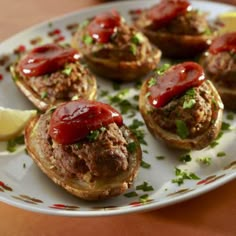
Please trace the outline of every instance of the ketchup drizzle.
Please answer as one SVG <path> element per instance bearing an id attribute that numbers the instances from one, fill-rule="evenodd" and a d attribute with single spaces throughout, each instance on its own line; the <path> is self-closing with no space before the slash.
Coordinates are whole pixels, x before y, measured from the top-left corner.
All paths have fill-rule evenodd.
<path id="1" fill-rule="evenodd" d="M 150 94 L 149 99 L 150 104 L 155 107 L 158 108 L 162 107 L 168 103 L 172 98 L 181 94 L 187 90 L 193 87 L 201 85 L 205 79 L 205 76 L 202 67 L 198 64 L 194 62 L 183 62 L 185 63 L 174 65 L 169 69 L 161 76 L 157 78 L 155 85 L 150 87 L 149 90 Z"/>
<path id="2" fill-rule="evenodd" d="M 61 105 L 56 109 L 52 115 L 50 122 L 49 129 L 49 133 L 53 140 L 61 144 L 71 144 L 79 141 L 87 136 L 90 132 L 98 129 L 111 123 L 115 123 L 119 126 L 123 125 L 123 120 L 121 114 L 109 105 L 100 102 L 81 99 L 79 100 L 71 101 Z"/>

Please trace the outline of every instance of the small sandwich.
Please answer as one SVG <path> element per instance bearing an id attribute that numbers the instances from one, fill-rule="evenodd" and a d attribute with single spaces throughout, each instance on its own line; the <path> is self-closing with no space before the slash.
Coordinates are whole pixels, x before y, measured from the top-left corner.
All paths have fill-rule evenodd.
<path id="1" fill-rule="evenodd" d="M 25 143 L 29 154 L 39 167 L 49 178 L 72 194 L 82 199 L 89 200 L 98 200 L 105 199 L 122 194 L 132 185 L 139 168 L 142 156 L 140 145 L 136 138 L 124 124 L 121 114 L 109 105 L 100 102 L 82 99 L 62 103 L 54 108 L 47 110 L 45 114 L 40 115 L 31 120 L 25 131 Z"/>
<path id="2" fill-rule="evenodd" d="M 214 40 L 208 51 L 204 53 L 204 54 L 200 59 L 200 63 L 203 67 L 207 78 L 212 81 L 219 93 L 221 97 L 226 109 L 236 110 L 236 104 L 235 99 L 236 101 L 236 32 L 231 32 L 218 37 Z"/>
<path id="3" fill-rule="evenodd" d="M 193 9 L 189 1 L 187 0 L 163 0 L 157 4 L 143 11 L 137 18 L 134 23 L 136 27 L 144 33 L 150 40 L 154 44 L 159 47 L 165 57 L 176 58 L 191 58 L 206 50 L 209 46 L 216 33 L 215 29 L 207 22 L 206 14 L 200 11 Z"/>
<path id="4" fill-rule="evenodd" d="M 111 79 L 119 81 L 130 81 L 138 79 L 144 76 L 156 67 L 160 60 L 161 54 L 160 50 L 152 46 L 147 38 L 143 34 L 127 24 L 117 11 L 113 10 L 96 15 L 97 16 L 82 23 L 72 40 L 72 47 L 79 49 L 89 67 L 98 75 Z"/>
<path id="5" fill-rule="evenodd" d="M 41 111 L 46 111 L 51 106 L 76 98 L 95 99 L 96 95 L 97 86 L 95 77 L 80 63 L 80 55 L 76 49 L 65 46 L 61 46 L 57 44 L 47 44 L 35 48 L 23 55 L 16 63 L 11 66 L 11 73 L 16 85 L 29 100 Z"/>
<path id="6" fill-rule="evenodd" d="M 202 67 L 198 64 L 194 62 L 186 62 L 169 67 L 168 65 L 158 70 L 149 78 L 142 85 L 139 101 L 139 105 L 140 111 L 150 132 L 158 139 L 164 140 L 167 144 L 176 148 L 190 150 L 194 149 L 199 150 L 209 145 L 218 135 L 221 127 L 222 121 L 223 105 L 220 97 L 217 91 L 211 82 L 205 79 L 205 76 Z"/>

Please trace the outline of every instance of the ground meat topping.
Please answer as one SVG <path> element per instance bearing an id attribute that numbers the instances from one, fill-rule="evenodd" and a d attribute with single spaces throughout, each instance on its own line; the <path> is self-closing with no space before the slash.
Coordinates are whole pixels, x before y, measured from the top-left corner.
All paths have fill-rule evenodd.
<path id="1" fill-rule="evenodd" d="M 108 59 L 112 61 L 135 61 L 141 58 L 152 51 L 152 48 L 146 37 L 140 33 L 138 33 L 136 29 L 123 22 L 117 29 L 116 33 L 113 36 L 108 43 L 103 44 L 94 42 L 89 44 L 83 42 L 79 42 L 84 49 L 85 50 L 85 54 L 90 55 L 90 54 L 97 58 Z M 84 27 L 81 32 L 83 39 L 88 33 L 86 27 Z M 141 34 L 140 40 L 137 41 L 136 35 Z"/>
<path id="2" fill-rule="evenodd" d="M 194 100 L 194 104 L 186 108 L 184 104 L 185 101 L 188 101 L 189 98 L 186 94 L 174 99 L 165 106 L 161 108 L 152 110 L 151 114 L 155 122 L 162 128 L 170 132 L 177 133 L 176 120 L 180 120 L 184 122 L 189 132 L 188 138 L 193 138 L 205 132 L 211 124 L 212 118 L 212 111 L 214 104 L 213 98 L 211 93 L 209 92 L 205 83 L 204 82 L 201 86 L 193 88 L 194 92 L 194 96 L 190 98 Z"/>
<path id="3" fill-rule="evenodd" d="M 206 75 L 214 82 L 221 86 L 231 88 L 236 88 L 236 54 L 225 51 L 214 54 L 208 53 L 204 58 L 203 66 L 205 70 Z"/>
<path id="4" fill-rule="evenodd" d="M 124 126 L 119 128 L 115 123 L 110 124 L 105 129 L 101 130 L 96 140 L 90 141 L 86 138 L 78 143 L 69 145 L 62 145 L 55 142 L 48 136 L 48 129 L 50 116 L 42 115 L 39 122 L 41 132 L 38 136 L 38 140 L 45 151 L 45 156 L 51 161 L 53 168 L 59 169 L 62 176 L 67 177 L 77 177 L 81 179 L 88 175 L 90 176 L 90 180 L 95 177 L 112 177 L 123 171 L 127 170 L 128 166 L 128 154 L 125 130 Z"/>
<path id="5" fill-rule="evenodd" d="M 63 69 L 50 74 L 35 77 L 27 78 L 20 73 L 18 66 L 16 68 L 16 73 L 20 75 L 26 84 L 28 84 L 33 90 L 36 93 L 43 99 L 46 99 L 53 103 L 57 100 L 71 100 L 72 97 L 78 95 L 82 97 L 88 89 L 89 85 L 89 80 L 90 76 L 87 70 L 78 62 L 74 63 L 70 63 L 65 65 Z"/>
<path id="6" fill-rule="evenodd" d="M 198 11 L 194 10 L 190 11 L 189 11 L 185 14 L 177 16 L 176 18 L 171 21 L 166 25 L 159 29 L 157 30 L 160 31 L 168 32 L 170 33 L 184 35 L 198 35 L 203 34 L 208 31 L 209 31 L 209 27 L 208 23 L 204 14 L 200 14 Z"/>

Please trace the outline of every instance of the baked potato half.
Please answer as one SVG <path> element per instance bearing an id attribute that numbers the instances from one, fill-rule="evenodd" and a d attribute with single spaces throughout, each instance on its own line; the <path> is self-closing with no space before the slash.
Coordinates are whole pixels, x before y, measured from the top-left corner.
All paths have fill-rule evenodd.
<path id="1" fill-rule="evenodd" d="M 15 63 L 10 68 L 11 75 L 16 85 L 19 89 L 39 110 L 44 112 L 50 107 L 66 101 L 68 101 L 79 97 L 92 100 L 96 98 L 97 84 L 96 79 L 79 61 L 80 56 L 77 51 L 73 51 L 75 58 L 71 59 L 70 50 L 75 50 L 73 49 L 53 44 L 47 44 L 33 49 L 25 54 Z M 27 70 L 33 72 L 28 74 L 23 72 Z M 35 63 L 28 63 L 31 59 L 35 61 Z M 44 61 L 42 64 L 38 63 Z"/>
<path id="2" fill-rule="evenodd" d="M 213 85 L 209 80 L 204 81 L 201 85 L 189 88 L 176 95 L 176 94 L 160 107 L 157 108 L 150 103 L 150 90 L 153 77 L 149 77 L 143 84 L 141 88 L 139 100 L 139 109 L 145 122 L 147 127 L 154 137 L 159 140 L 163 140 L 166 144 L 178 149 L 193 150 L 193 149 L 198 150 L 202 149 L 209 145 L 218 135 L 221 128 L 223 109 L 223 105 L 220 97 L 217 91 Z"/>
<path id="3" fill-rule="evenodd" d="M 99 135 L 95 138 L 85 138 L 73 144 L 60 144 L 51 138 L 48 130 L 53 111 L 49 110 L 44 114 L 40 115 L 31 120 L 25 131 L 25 141 L 28 152 L 31 157 L 42 171 L 55 183 L 74 195 L 82 199 L 92 201 L 106 199 L 122 194 L 131 186 L 138 172 L 142 155 L 140 146 L 136 138 L 124 124 L 119 127 L 113 123 L 110 124 L 103 129 L 99 129 Z M 130 143 L 132 144 L 132 150 L 127 150 Z"/>
<path id="4" fill-rule="evenodd" d="M 127 82 L 139 79 L 147 74 L 156 67 L 160 60 L 161 56 L 161 51 L 157 48 L 152 46 L 147 38 L 133 27 L 129 26 L 117 11 L 109 11 L 111 12 L 106 12 L 86 21 L 86 24 L 81 24 L 72 39 L 71 45 L 80 51 L 85 61 L 93 72 L 98 75 L 107 78 L 123 82 Z M 109 24 L 106 22 L 112 22 L 107 29 L 104 25 Z"/>

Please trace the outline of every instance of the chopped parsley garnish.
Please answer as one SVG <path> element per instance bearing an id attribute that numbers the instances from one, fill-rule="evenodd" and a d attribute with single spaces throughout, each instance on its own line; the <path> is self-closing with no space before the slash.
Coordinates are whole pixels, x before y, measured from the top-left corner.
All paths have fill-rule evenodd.
<path id="1" fill-rule="evenodd" d="M 112 85 L 113 89 L 116 90 L 116 91 L 121 89 L 121 84 L 116 82 L 113 82 Z"/>
<path id="2" fill-rule="evenodd" d="M 196 103 L 195 99 L 188 99 L 190 100 L 185 100 L 183 104 L 183 109 L 191 109 Z"/>
<path id="3" fill-rule="evenodd" d="M 139 44 L 143 42 L 144 41 L 144 37 L 142 33 L 140 32 L 136 33 L 131 39 L 132 43 L 137 44 Z"/>
<path id="4" fill-rule="evenodd" d="M 130 198 L 138 196 L 138 194 L 134 191 L 126 193 L 125 192 L 124 196 Z"/>
<path id="5" fill-rule="evenodd" d="M 152 165 L 142 160 L 141 163 L 141 167 L 146 168 L 144 169 L 149 169 L 151 166 Z"/>
<path id="6" fill-rule="evenodd" d="M 145 203 L 148 201 L 148 196 L 149 198 L 148 194 L 145 194 L 139 197 L 140 202 Z"/>
<path id="7" fill-rule="evenodd" d="M 85 27 L 89 24 L 89 20 L 87 20 L 83 21 L 80 25 L 80 28 L 84 28 Z"/>
<path id="8" fill-rule="evenodd" d="M 129 124 L 129 128 L 136 137 L 141 144 L 147 145 L 146 141 L 144 139 L 145 133 L 144 135 L 144 130 L 140 129 L 140 126 L 143 126 L 144 124 L 143 122 L 136 119 L 135 118 L 130 126 Z"/>
<path id="9" fill-rule="evenodd" d="M 137 53 L 137 46 L 136 45 L 132 43 L 131 45 L 130 43 L 130 52 L 134 55 L 138 54 Z"/>
<path id="10" fill-rule="evenodd" d="M 91 142 L 96 140 L 101 132 L 103 132 L 107 129 L 104 127 L 103 127 L 99 128 L 100 129 L 90 131 L 90 132 L 87 136 L 88 140 Z"/>
<path id="11" fill-rule="evenodd" d="M 104 97 L 108 95 L 109 93 L 109 92 L 105 90 L 101 90 L 100 93 L 100 97 Z"/>
<path id="12" fill-rule="evenodd" d="M 210 157 L 203 157 L 199 158 L 199 161 L 204 164 L 209 165 L 211 164 L 212 158 Z"/>
<path id="13" fill-rule="evenodd" d="M 191 154 L 185 154 L 180 157 L 180 161 L 186 163 L 186 162 L 190 162 L 192 159 L 190 155 Z"/>
<path id="14" fill-rule="evenodd" d="M 152 186 L 150 185 L 145 181 L 144 180 L 143 184 L 136 186 L 136 190 L 141 190 L 145 192 L 152 191 L 154 190 Z"/>
<path id="15" fill-rule="evenodd" d="M 83 42 L 87 45 L 89 45 L 93 43 L 93 38 L 92 37 L 88 35 L 84 35 L 83 38 Z"/>
<path id="16" fill-rule="evenodd" d="M 187 90 L 184 96 L 183 110 L 184 109 L 191 109 L 196 103 L 195 99 L 194 98 L 195 94 L 195 90 L 192 88 L 188 90 Z"/>
<path id="17" fill-rule="evenodd" d="M 148 82 L 148 86 L 149 88 L 155 85 L 156 85 L 157 81 L 157 79 L 153 77 L 151 78 L 150 78 Z"/>
<path id="18" fill-rule="evenodd" d="M 197 175 L 192 172 L 189 173 L 185 171 L 178 168 L 175 168 L 175 172 L 176 178 L 174 179 L 172 179 L 172 183 L 178 183 L 176 184 L 180 185 L 184 183 L 184 180 L 188 179 L 189 180 L 196 180 L 200 179 Z"/>
<path id="19" fill-rule="evenodd" d="M 17 145 L 23 145 L 24 143 L 24 135 L 22 135 L 17 137 L 13 139 L 12 139 L 7 142 L 7 151 L 11 152 L 15 152 L 17 148 Z"/>
<path id="20" fill-rule="evenodd" d="M 222 157 L 226 156 L 226 153 L 224 152 L 218 152 L 217 155 L 217 157 Z"/>
<path id="21" fill-rule="evenodd" d="M 67 66 L 62 72 L 63 73 L 68 76 L 70 76 L 70 75 L 72 71 L 72 67 Z"/>
<path id="22" fill-rule="evenodd" d="M 181 120 L 176 120 L 177 135 L 182 139 L 184 139 L 188 137 L 189 133 L 188 127 L 187 126 L 185 122 Z"/>
<path id="23" fill-rule="evenodd" d="M 170 64 L 164 64 L 159 68 L 154 71 L 159 75 L 163 75 L 171 66 Z"/>
<path id="24" fill-rule="evenodd" d="M 205 29 L 204 34 L 210 36 L 208 35 L 212 35 L 212 32 L 210 28 L 206 28 L 206 31 Z"/>
<path id="25" fill-rule="evenodd" d="M 137 144 L 134 142 L 130 142 L 129 144 L 128 142 L 127 149 L 129 153 L 134 153 L 137 147 Z"/>
<path id="26" fill-rule="evenodd" d="M 164 160 L 166 158 L 163 156 L 156 156 L 156 159 L 159 160 Z"/>
<path id="27" fill-rule="evenodd" d="M 229 112 L 226 117 L 228 120 L 234 120 L 234 114 L 235 113 Z"/>
<path id="28" fill-rule="evenodd" d="M 41 99 L 43 99 L 47 97 L 48 93 L 45 91 L 44 90 L 41 94 Z"/>
<path id="29" fill-rule="evenodd" d="M 230 130 L 230 124 L 225 122 L 222 122 L 221 130 L 226 131 L 226 130 Z"/>

